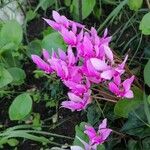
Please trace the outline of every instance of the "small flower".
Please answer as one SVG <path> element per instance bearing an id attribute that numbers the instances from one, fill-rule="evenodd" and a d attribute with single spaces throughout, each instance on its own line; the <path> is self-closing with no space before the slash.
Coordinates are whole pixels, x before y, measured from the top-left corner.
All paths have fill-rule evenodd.
<path id="1" fill-rule="evenodd" d="M 128 55 L 127 55 L 124 60 L 120 65 L 119 63 L 117 67 L 111 67 L 108 69 L 104 70 L 101 74 L 101 78 L 108 80 L 110 80 L 114 77 L 122 75 L 125 71 L 125 69 L 124 69 L 126 61 L 127 61 Z"/>
<path id="2" fill-rule="evenodd" d="M 61 105 L 62 105 L 62 107 L 70 109 L 72 111 L 76 111 L 74 110 L 80 111 L 86 108 L 89 103 L 91 103 L 91 99 L 90 97 L 91 93 L 90 89 L 87 93 L 84 93 L 83 98 L 82 98 L 75 94 L 71 92 L 68 93 L 69 101 L 63 101 Z"/>
<path id="3" fill-rule="evenodd" d="M 111 129 L 107 128 L 107 119 L 104 119 L 101 124 L 100 124 L 97 132 L 96 133 L 95 129 L 91 126 L 86 125 L 85 128 L 86 130 L 83 132 L 88 135 L 90 143 L 90 145 L 98 145 L 104 143 L 105 141 L 112 131 Z"/>
<path id="4" fill-rule="evenodd" d="M 109 83 L 109 90 L 117 96 L 119 97 L 126 98 L 133 98 L 133 92 L 134 91 L 130 90 L 132 82 L 134 81 L 134 76 L 131 76 L 133 77 L 127 79 L 122 83 L 121 84 L 121 79 L 119 75 L 115 77 L 114 76 L 114 81 Z"/>

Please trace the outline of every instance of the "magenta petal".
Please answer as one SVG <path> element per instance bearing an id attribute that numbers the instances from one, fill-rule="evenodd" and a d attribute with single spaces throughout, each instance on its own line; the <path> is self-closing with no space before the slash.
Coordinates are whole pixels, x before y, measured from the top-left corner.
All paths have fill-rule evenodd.
<path id="1" fill-rule="evenodd" d="M 75 110 L 79 111 L 82 110 L 82 106 L 83 107 L 81 103 L 77 103 L 73 101 L 64 101 L 61 103 L 61 107 L 62 107 L 72 110 L 70 111 L 75 111 Z"/>
<path id="2" fill-rule="evenodd" d="M 76 83 L 72 81 L 67 80 L 69 81 L 65 80 L 64 80 L 64 84 L 74 92 L 74 93 L 83 94 L 86 90 L 85 86 L 81 84 Z"/>
<path id="3" fill-rule="evenodd" d="M 43 49 L 42 53 L 45 60 L 46 60 L 50 59 L 50 55 L 48 51 L 44 49 Z"/>
<path id="4" fill-rule="evenodd" d="M 84 50 L 87 56 L 92 56 L 93 54 L 93 46 L 91 42 L 88 38 L 87 36 L 84 36 L 83 42 Z"/>
<path id="5" fill-rule="evenodd" d="M 65 77 L 66 79 L 69 75 L 68 65 L 67 67 L 67 65 L 62 65 L 62 69 L 64 72 Z"/>
<path id="6" fill-rule="evenodd" d="M 94 137 L 91 142 L 93 144 L 99 145 L 100 144 L 103 142 L 101 136 L 102 135 L 98 135 Z"/>
<path id="7" fill-rule="evenodd" d="M 83 25 L 77 22 L 75 22 L 71 20 L 69 20 L 70 24 L 73 25 L 71 24 L 75 23 L 77 27 L 81 28 L 81 29 L 85 27 L 85 25 Z"/>
<path id="8" fill-rule="evenodd" d="M 68 19 L 64 16 L 61 16 L 61 22 L 67 29 L 69 27 L 69 23 Z"/>
<path id="9" fill-rule="evenodd" d="M 106 28 L 104 32 L 103 38 L 105 38 L 106 37 L 108 33 L 108 29 Z"/>
<path id="10" fill-rule="evenodd" d="M 83 28 L 77 36 L 77 39 L 79 43 L 82 39 L 83 40 Z"/>
<path id="11" fill-rule="evenodd" d="M 130 77 L 132 78 L 127 79 L 122 83 L 124 88 L 126 92 L 129 90 L 130 90 L 132 82 L 134 81 L 134 76 Z"/>
<path id="12" fill-rule="evenodd" d="M 113 76 L 113 70 L 105 70 L 107 71 L 103 71 L 101 74 L 101 78 L 108 80 L 111 80 Z"/>
<path id="13" fill-rule="evenodd" d="M 52 69 L 56 71 L 57 75 L 58 76 L 62 78 L 64 78 L 65 75 L 64 74 L 60 61 L 58 59 L 52 58 L 54 59 L 50 59 L 49 62 L 51 65 L 52 68 L 54 68 Z"/>
<path id="14" fill-rule="evenodd" d="M 59 31 L 61 27 L 59 24 L 49 19 L 42 18 L 47 22 L 48 26 L 49 25 L 55 30 Z"/>
<path id="15" fill-rule="evenodd" d="M 66 59 L 66 54 L 62 49 L 58 48 L 58 54 L 61 60 L 65 61 Z"/>
<path id="16" fill-rule="evenodd" d="M 54 20 L 58 23 L 62 22 L 61 21 L 61 17 L 60 14 L 56 11 L 52 11 L 52 15 Z"/>
<path id="17" fill-rule="evenodd" d="M 91 27 L 91 32 L 90 32 L 93 37 L 97 36 L 97 32 L 95 28 L 93 27 Z"/>
<path id="18" fill-rule="evenodd" d="M 40 56 L 35 55 L 31 55 L 31 57 L 33 61 L 37 66 L 39 68 L 43 70 L 48 73 L 51 73 L 52 71 L 52 70 L 49 64 L 48 64 L 39 57 Z"/>
<path id="19" fill-rule="evenodd" d="M 72 30 L 75 35 L 77 32 L 77 27 L 75 23 L 73 23 L 72 26 Z"/>
<path id="20" fill-rule="evenodd" d="M 124 97 L 129 98 L 133 98 L 134 96 L 133 91 L 130 90 L 124 94 Z"/>
<path id="21" fill-rule="evenodd" d="M 114 83 L 119 86 L 121 83 L 121 79 L 120 75 L 116 75 L 118 76 L 114 76 Z"/>
<path id="22" fill-rule="evenodd" d="M 115 83 L 111 82 L 109 84 L 109 90 L 113 93 L 117 95 L 119 94 L 119 89 L 116 85 Z"/>
<path id="23" fill-rule="evenodd" d="M 96 136 L 96 132 L 94 128 L 90 126 L 86 125 L 85 124 L 85 129 L 87 129 L 83 132 L 88 135 L 89 139 L 91 140 Z"/>
<path id="24" fill-rule="evenodd" d="M 100 134 L 102 137 L 102 141 L 104 142 L 110 134 L 112 131 L 111 129 L 105 128 L 107 129 L 102 129 L 100 133 Z"/>
<path id="25" fill-rule="evenodd" d="M 92 58 L 90 59 L 91 63 L 95 69 L 99 71 L 103 71 L 109 68 L 105 62 L 97 58 Z"/>
<path id="26" fill-rule="evenodd" d="M 103 129 L 107 127 L 107 119 L 105 118 L 99 126 L 99 130 Z"/>
<path id="27" fill-rule="evenodd" d="M 128 56 L 127 54 L 124 60 L 119 66 L 122 70 L 125 66 L 125 64 L 128 58 Z"/>
<path id="28" fill-rule="evenodd" d="M 71 46 L 69 46 L 68 49 L 67 53 L 68 51 L 68 59 L 69 65 L 74 65 L 75 61 L 75 57 L 72 50 Z"/>
<path id="29" fill-rule="evenodd" d="M 76 44 L 76 38 L 75 34 L 71 31 L 69 31 L 65 28 L 62 27 L 61 34 L 63 38 L 66 43 L 72 46 Z"/>
<path id="30" fill-rule="evenodd" d="M 75 33 L 72 32 L 72 31 L 69 31 L 70 40 L 71 42 L 70 42 L 70 45 L 75 45 L 76 44 L 76 36 Z M 71 40 L 72 40 L 72 41 Z"/>
<path id="31" fill-rule="evenodd" d="M 110 60 L 113 64 L 113 54 L 111 50 L 107 45 L 103 45 L 103 47 L 105 51 L 105 53 L 108 59 L 110 59 Z"/>
<path id="32" fill-rule="evenodd" d="M 81 102 L 83 100 L 81 98 L 73 93 L 69 92 L 68 95 L 69 99 L 72 101 L 77 102 Z"/>
<path id="33" fill-rule="evenodd" d="M 96 56 L 99 56 L 100 51 L 98 45 L 95 45 L 94 47 L 96 54 Z"/>

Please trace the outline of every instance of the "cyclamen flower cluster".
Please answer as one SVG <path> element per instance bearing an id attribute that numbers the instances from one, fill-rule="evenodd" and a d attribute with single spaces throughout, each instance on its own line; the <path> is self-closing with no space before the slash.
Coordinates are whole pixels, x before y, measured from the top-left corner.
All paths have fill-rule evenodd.
<path id="1" fill-rule="evenodd" d="M 92 83 L 96 83 L 97 84 L 102 83 L 108 81 L 108 89 L 118 97 L 125 98 L 123 97 L 129 98 L 133 98 L 133 93 L 130 89 L 132 83 L 134 79 L 134 76 L 128 79 L 121 83 L 121 76 L 125 71 L 124 67 L 128 57 L 127 55 L 124 60 L 121 64 L 115 64 L 114 57 L 109 45 L 111 37 L 106 36 L 108 32 L 106 28 L 102 37 L 99 37 L 95 28 L 92 27 L 90 31 L 85 29 L 84 25 L 78 23 L 70 20 L 65 17 L 66 16 L 61 16 L 58 12 L 54 11 L 52 15 L 54 20 L 44 19 L 54 30 L 58 31 L 68 46 L 66 54 L 62 49 L 58 49 L 58 53 L 52 52 L 51 57 L 47 50 L 43 50 L 43 59 L 36 55 L 32 55 L 32 60 L 37 66 L 39 68 L 43 70 L 48 74 L 52 73 L 56 73 L 58 77 L 60 77 L 63 82 L 70 90 L 68 94 L 69 100 L 62 102 L 62 106 L 69 109 L 73 111 L 77 110 L 78 111 L 85 109 L 90 102 L 91 104 L 91 92 L 90 88 Z"/>
<path id="2" fill-rule="evenodd" d="M 105 143 L 104 142 L 110 134 L 112 131 L 111 129 L 107 128 L 107 119 L 104 119 L 101 124 L 100 123 L 97 133 L 95 130 L 92 126 L 87 125 L 86 124 L 84 133 L 88 135 L 89 139 L 89 143 L 87 143 L 78 137 L 77 138 L 82 142 L 84 146 L 84 150 L 92 150 L 96 150 L 98 145 L 101 144 Z M 73 146 L 72 145 L 71 150 L 83 150 L 81 147 L 77 146 Z"/>

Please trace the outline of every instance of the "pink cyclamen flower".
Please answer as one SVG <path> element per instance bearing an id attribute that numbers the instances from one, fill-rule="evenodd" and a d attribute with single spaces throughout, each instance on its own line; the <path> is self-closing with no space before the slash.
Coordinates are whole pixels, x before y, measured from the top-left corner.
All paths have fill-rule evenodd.
<path id="1" fill-rule="evenodd" d="M 83 98 L 82 98 L 75 94 L 71 92 L 68 93 L 68 96 L 70 101 L 65 101 L 61 103 L 62 107 L 70 109 L 72 111 L 76 111 L 74 110 L 80 111 L 86 108 L 89 103 L 91 103 L 91 99 L 90 94 L 91 96 L 91 90 L 90 90 L 86 93 L 84 93 Z"/>
<path id="2" fill-rule="evenodd" d="M 51 56 L 47 50 L 43 50 L 43 59 L 36 55 L 32 55 L 32 60 L 37 66 L 39 68 L 43 70 L 47 73 L 55 73 L 69 89 L 72 94 L 68 94 L 70 100 L 62 103 L 62 107 L 70 108 L 72 111 L 76 110 L 78 111 L 86 108 L 86 107 L 90 102 L 90 91 L 91 84 L 96 83 L 96 84 L 105 82 L 107 80 L 112 80 L 114 81 L 109 83 L 109 87 L 110 91 L 119 97 L 133 98 L 133 93 L 130 89 L 132 83 L 135 77 L 125 80 L 122 84 L 120 77 L 125 71 L 124 67 L 128 56 L 125 57 L 124 61 L 120 64 L 115 64 L 113 53 L 109 45 L 111 38 L 107 36 L 108 30 L 106 29 L 102 37 L 99 37 L 96 29 L 92 27 L 90 31 L 85 29 L 84 26 L 76 22 L 72 21 L 68 19 L 64 16 L 53 10 L 52 14 L 53 20 L 44 19 L 49 25 L 61 35 L 68 48 L 66 52 L 60 49 L 56 52 L 52 50 Z"/>
<path id="3" fill-rule="evenodd" d="M 104 143 L 105 141 L 112 131 L 111 129 L 107 128 L 107 119 L 104 119 L 101 124 L 100 123 L 97 133 L 95 130 L 92 126 L 86 125 L 85 128 L 86 130 L 83 132 L 88 135 L 90 143 L 90 145 L 98 145 Z"/>
<path id="4" fill-rule="evenodd" d="M 108 80 L 110 80 L 114 77 L 122 75 L 125 71 L 124 66 L 125 68 L 125 64 L 128 58 L 128 56 L 127 54 L 123 62 L 122 63 L 117 65 L 117 67 L 111 67 L 107 70 L 103 71 L 101 74 L 101 78 Z"/>
<path id="5" fill-rule="evenodd" d="M 119 97 L 126 98 L 133 98 L 134 95 L 132 90 L 130 89 L 131 87 L 131 85 L 134 80 L 134 75 L 130 78 L 126 79 L 123 83 L 121 83 L 121 79 L 119 75 L 115 77 L 114 76 L 114 81 L 109 83 L 109 90 L 117 96 Z"/>

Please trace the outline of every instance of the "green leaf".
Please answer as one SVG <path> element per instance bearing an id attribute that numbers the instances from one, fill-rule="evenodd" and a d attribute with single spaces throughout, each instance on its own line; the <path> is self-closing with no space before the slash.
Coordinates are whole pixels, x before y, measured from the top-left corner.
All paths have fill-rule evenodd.
<path id="1" fill-rule="evenodd" d="M 95 0 L 82 0 L 82 18 L 83 20 L 89 16 L 93 10 L 94 6 L 95 6 L 96 2 Z M 79 20 L 79 1 L 77 0 L 73 0 L 72 4 L 71 8 L 72 6 L 72 12 L 74 19 Z"/>
<path id="2" fill-rule="evenodd" d="M 21 58 L 21 54 L 20 54 L 17 52 L 12 53 L 14 52 L 10 50 L 9 51 L 5 51 L 2 55 L 2 56 L 5 61 L 5 66 L 6 64 L 8 68 L 17 66 L 21 66 L 21 63 L 19 58 Z M 15 56 L 16 54 L 20 56 Z"/>
<path id="3" fill-rule="evenodd" d="M 84 141 L 88 143 L 88 137 L 84 132 L 86 123 L 85 122 L 81 122 L 79 126 L 77 124 L 75 128 L 76 133 L 73 145 L 81 146 L 83 149 L 84 147 L 83 143 L 79 140 L 79 138 Z"/>
<path id="4" fill-rule="evenodd" d="M 33 40 L 33 41 L 29 43 L 27 50 L 27 54 L 30 58 L 32 54 L 41 55 L 42 46 L 41 45 L 41 41 L 36 39 L 37 40 Z"/>
<path id="5" fill-rule="evenodd" d="M 136 11 L 142 7 L 143 1 L 144 0 L 128 0 L 128 5 L 130 9 Z"/>
<path id="6" fill-rule="evenodd" d="M 97 150 L 105 150 L 105 146 L 102 144 L 97 146 Z"/>
<path id="7" fill-rule="evenodd" d="M 47 138 L 43 137 L 44 136 L 30 134 L 31 132 L 28 133 L 26 130 L 15 130 L 17 131 L 13 131 L 9 133 L 9 137 L 13 137 L 14 139 L 14 137 L 19 138 L 23 138 L 35 141 L 43 143 L 49 143 L 49 140 Z"/>
<path id="8" fill-rule="evenodd" d="M 42 32 L 43 37 L 44 37 L 56 31 L 53 30 L 55 29 L 53 29 L 49 27 L 45 28 Z"/>
<path id="9" fill-rule="evenodd" d="M 44 37 L 44 39 L 42 41 L 42 47 L 45 49 L 50 51 L 51 52 L 53 50 L 58 50 L 56 49 L 60 48 L 64 50 L 66 49 L 66 47 L 63 40 L 62 41 L 62 37 L 58 34 L 60 33 L 54 32 Z"/>
<path id="10" fill-rule="evenodd" d="M 146 84 L 150 87 L 150 58 L 146 65 L 144 69 L 144 80 Z"/>
<path id="11" fill-rule="evenodd" d="M 93 125 L 98 122 L 101 115 L 101 111 L 100 113 L 98 106 L 97 108 L 97 105 L 92 104 L 94 105 L 89 106 L 87 110 L 87 115 L 88 123 L 92 125 Z"/>
<path id="12" fill-rule="evenodd" d="M 10 146 L 14 146 L 13 147 L 19 144 L 19 141 L 17 139 L 11 138 L 13 139 L 8 139 L 7 142 Z"/>
<path id="13" fill-rule="evenodd" d="M 25 74 L 24 70 L 20 69 L 22 68 L 13 67 L 11 68 L 8 69 L 8 70 L 11 75 L 13 78 L 13 82 L 15 85 L 19 85 L 23 83 L 25 78 L 26 78 L 26 74 Z"/>
<path id="14" fill-rule="evenodd" d="M 36 17 L 37 13 L 36 13 L 30 9 L 26 14 L 26 18 L 27 22 L 32 20 Z"/>
<path id="15" fill-rule="evenodd" d="M 64 0 L 64 3 L 66 6 L 70 6 L 71 4 L 71 0 Z"/>
<path id="16" fill-rule="evenodd" d="M 34 13 L 37 12 L 40 7 L 44 10 L 45 10 L 49 7 L 53 5 L 55 2 L 55 0 L 39 0 L 39 3 L 34 11 Z"/>
<path id="17" fill-rule="evenodd" d="M 11 75 L 6 69 L 1 66 L 0 67 L 0 88 L 1 88 L 12 82 L 13 79 Z"/>
<path id="18" fill-rule="evenodd" d="M 19 45 L 21 43 L 23 35 L 23 33 L 21 25 L 15 20 L 9 20 L 11 21 L 7 21 L 3 26 L 0 33 L 0 47 L 2 47 L 8 43 L 13 43 L 17 45 Z"/>
<path id="19" fill-rule="evenodd" d="M 109 5 L 116 5 L 117 3 L 117 1 L 115 0 L 102 0 L 103 3 Z"/>
<path id="20" fill-rule="evenodd" d="M 146 116 L 144 112 L 144 106 L 143 104 L 141 105 L 137 108 L 131 112 L 129 114 L 128 120 L 126 122 L 123 126 L 121 130 L 121 131 L 130 135 L 139 136 L 137 137 L 143 138 L 147 136 L 150 136 L 150 128 L 148 124 L 147 125 L 147 120 Z"/>
<path id="21" fill-rule="evenodd" d="M 150 105 L 150 94 L 147 99 L 148 104 Z"/>
<path id="22" fill-rule="evenodd" d="M 122 117 L 127 118 L 129 113 L 130 112 L 136 108 L 142 103 L 143 99 L 143 93 L 139 88 L 135 87 L 133 89 L 134 94 L 134 98 L 130 99 L 124 99 L 117 102 L 114 108 L 114 111 L 115 115 L 119 116 L 117 117 Z"/>
<path id="23" fill-rule="evenodd" d="M 150 148 L 150 137 L 145 138 L 143 141 L 142 139 L 143 150 L 149 150 Z"/>
<path id="24" fill-rule="evenodd" d="M 4 54 L 3 53 L 12 49 L 14 50 L 18 48 L 13 42 L 9 42 L 11 43 L 7 43 L 6 45 L 2 46 L 0 50 L 0 54 Z"/>
<path id="25" fill-rule="evenodd" d="M 43 10 L 45 10 L 49 7 L 53 5 L 55 2 L 55 0 L 40 0 L 41 6 Z"/>
<path id="26" fill-rule="evenodd" d="M 139 29 L 141 30 L 144 35 L 150 35 L 150 12 L 146 14 L 145 14 L 140 23 Z"/>
<path id="27" fill-rule="evenodd" d="M 128 150 L 140 150 L 140 145 L 139 147 L 138 142 L 132 139 L 128 141 L 128 145 L 127 146 Z"/>
<path id="28" fill-rule="evenodd" d="M 30 113 L 32 109 L 32 100 L 29 94 L 28 93 L 24 93 L 16 97 L 12 103 L 9 108 L 9 116 L 11 120 L 21 120 L 25 118 Z"/>

